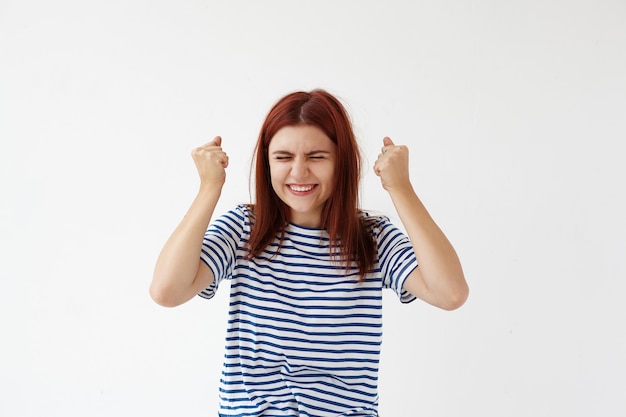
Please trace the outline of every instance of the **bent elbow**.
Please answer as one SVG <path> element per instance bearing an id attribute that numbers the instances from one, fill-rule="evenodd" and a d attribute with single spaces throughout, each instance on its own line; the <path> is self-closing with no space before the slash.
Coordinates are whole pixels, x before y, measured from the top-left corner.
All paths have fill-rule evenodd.
<path id="1" fill-rule="evenodd" d="M 463 288 L 459 288 L 454 291 L 450 292 L 447 298 L 440 306 L 443 310 L 452 311 L 457 309 L 464 305 L 468 298 L 469 294 L 469 289 L 467 285 L 461 287 Z"/>
<path id="2" fill-rule="evenodd" d="M 159 305 L 163 307 L 175 307 L 181 303 L 176 302 L 171 295 L 171 292 L 153 283 L 149 289 L 149 294 L 153 301 Z"/>

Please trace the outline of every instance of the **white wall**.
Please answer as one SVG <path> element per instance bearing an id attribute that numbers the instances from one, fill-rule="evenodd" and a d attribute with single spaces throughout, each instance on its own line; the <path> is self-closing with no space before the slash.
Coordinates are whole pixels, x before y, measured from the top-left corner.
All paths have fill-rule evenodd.
<path id="1" fill-rule="evenodd" d="M 158 250 L 190 204 L 198 183 L 189 151 L 220 133 L 232 162 L 218 212 L 248 200 L 248 168 L 256 135 L 269 106 L 282 95 L 296 89 L 325 88 L 345 99 L 368 159 L 363 205 L 396 216 L 371 167 L 385 135 L 410 146 L 412 178 L 416 189 L 459 252 L 472 291 L 468 303 L 460 310 L 446 313 L 419 302 L 403 307 L 390 293 L 385 299 L 385 335 L 380 386 L 382 416 L 623 416 L 626 412 L 625 256 L 624 153 L 619 147 L 626 137 L 626 4 L 623 0 L 533 1 L 472 0 L 378 1 L 296 1 L 0 0 L 0 333 L 0 416 L 215 416 L 227 304 L 227 290 L 210 302 L 198 298 L 176 309 L 161 309 L 148 298 L 147 289 Z"/>

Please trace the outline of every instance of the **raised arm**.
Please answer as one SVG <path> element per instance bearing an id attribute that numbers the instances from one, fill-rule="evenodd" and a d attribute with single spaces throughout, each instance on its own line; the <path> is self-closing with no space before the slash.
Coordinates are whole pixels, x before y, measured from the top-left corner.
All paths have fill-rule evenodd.
<path id="1" fill-rule="evenodd" d="M 458 256 L 448 239 L 434 221 L 416 194 L 410 181 L 408 165 L 408 149 L 405 145 L 397 146 L 386 136 L 383 140 L 384 146 L 374 166 L 375 173 L 380 177 L 384 188 L 389 194 L 412 243 L 419 265 L 405 282 L 404 289 L 419 298 L 435 306 L 448 310 L 456 309 L 466 302 L 469 291 Z"/>
<path id="2" fill-rule="evenodd" d="M 157 260 L 150 288 L 150 294 L 154 301 L 163 306 L 170 307 L 176 306 L 184 303 L 212 284 L 214 278 L 210 270 L 200 259 L 202 241 L 217 203 L 219 199 L 226 175 L 225 169 L 228 165 L 228 157 L 221 147 L 222 138 L 218 136 L 212 141 L 193 150 L 192 156 L 200 177 L 200 187 L 197 195 L 183 219 L 166 242 Z"/>

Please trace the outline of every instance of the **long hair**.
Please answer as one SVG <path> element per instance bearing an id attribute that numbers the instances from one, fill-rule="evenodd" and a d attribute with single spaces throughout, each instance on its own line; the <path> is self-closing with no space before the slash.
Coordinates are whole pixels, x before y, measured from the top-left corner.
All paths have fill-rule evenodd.
<path id="1" fill-rule="evenodd" d="M 329 233 L 331 257 L 337 259 L 349 269 L 351 262 L 356 262 L 361 280 L 371 268 L 375 259 L 375 246 L 372 236 L 359 211 L 358 204 L 358 194 L 361 165 L 361 156 L 348 114 L 339 100 L 324 90 L 317 89 L 309 92 L 300 91 L 289 94 L 280 99 L 270 110 L 262 126 L 255 149 L 255 163 L 252 168 L 255 173 L 255 197 L 256 203 L 252 205 L 253 219 L 247 257 L 252 258 L 260 254 L 279 233 L 283 241 L 284 229 L 290 220 L 290 209 L 275 193 L 271 184 L 268 150 L 270 141 L 279 130 L 286 126 L 311 125 L 320 128 L 337 146 L 333 192 L 323 207 L 321 218 L 322 227 Z"/>

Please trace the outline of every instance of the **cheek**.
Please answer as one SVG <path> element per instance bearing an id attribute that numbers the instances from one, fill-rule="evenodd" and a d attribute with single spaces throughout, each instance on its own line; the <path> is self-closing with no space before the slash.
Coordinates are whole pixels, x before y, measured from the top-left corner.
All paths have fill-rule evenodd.
<path id="1" fill-rule="evenodd" d="M 272 181 L 271 184 L 272 188 L 275 193 L 279 195 L 282 194 L 283 191 L 282 182 L 276 181 Z"/>
<path id="2" fill-rule="evenodd" d="M 270 166 L 270 181 L 273 189 L 276 191 L 281 188 L 283 180 L 283 178 L 280 169 L 275 166 L 271 165 Z"/>
<path id="3" fill-rule="evenodd" d="M 330 166 L 325 170 L 323 178 L 325 179 L 325 180 L 330 186 L 334 185 L 335 175 L 335 173 L 334 166 Z"/>

